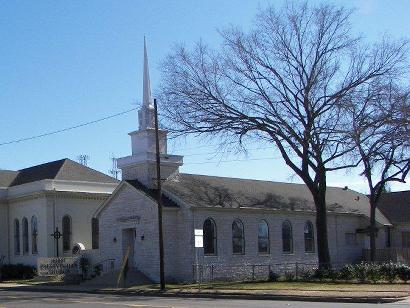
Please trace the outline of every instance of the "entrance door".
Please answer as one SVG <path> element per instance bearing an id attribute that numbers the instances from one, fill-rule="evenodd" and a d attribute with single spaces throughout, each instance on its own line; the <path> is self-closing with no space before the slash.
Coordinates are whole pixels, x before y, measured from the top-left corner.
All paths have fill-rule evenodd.
<path id="1" fill-rule="evenodd" d="M 123 257 L 125 257 L 128 247 L 130 247 L 130 251 L 128 264 L 130 268 L 135 266 L 134 265 L 134 254 L 135 236 L 136 232 L 135 228 L 128 228 L 130 229 L 126 229 L 122 230 L 122 243 Z"/>

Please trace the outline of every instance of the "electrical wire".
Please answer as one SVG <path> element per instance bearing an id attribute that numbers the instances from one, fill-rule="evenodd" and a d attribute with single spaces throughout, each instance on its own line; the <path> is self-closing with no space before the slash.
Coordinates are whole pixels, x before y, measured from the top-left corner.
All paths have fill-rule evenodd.
<path id="1" fill-rule="evenodd" d="M 0 143 L 0 146 L 23 142 L 25 141 L 32 140 L 64 132 L 86 126 L 100 122 L 116 117 L 126 114 L 138 109 L 137 107 L 130 109 L 122 112 L 111 115 L 95 120 L 84 123 L 69 127 L 49 132 L 44 133 L 39 135 L 32 136 Z"/>

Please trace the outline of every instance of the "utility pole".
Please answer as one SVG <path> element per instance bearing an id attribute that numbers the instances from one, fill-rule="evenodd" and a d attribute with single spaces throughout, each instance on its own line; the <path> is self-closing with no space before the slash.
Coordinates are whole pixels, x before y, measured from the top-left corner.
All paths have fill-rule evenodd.
<path id="1" fill-rule="evenodd" d="M 157 109 L 157 101 L 158 100 L 154 99 L 155 126 L 156 146 L 156 158 L 157 180 L 157 188 L 158 196 L 157 194 L 158 212 L 158 219 L 159 241 L 159 246 L 160 268 L 160 290 L 163 291 L 165 290 L 164 262 L 164 253 L 163 240 L 162 209 L 162 200 L 161 183 L 160 160 L 159 136 L 158 112 Z"/>

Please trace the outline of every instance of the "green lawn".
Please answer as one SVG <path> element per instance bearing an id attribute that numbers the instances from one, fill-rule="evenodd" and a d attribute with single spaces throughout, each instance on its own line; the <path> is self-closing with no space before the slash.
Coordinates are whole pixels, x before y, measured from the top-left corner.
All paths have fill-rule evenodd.
<path id="1" fill-rule="evenodd" d="M 312 291 L 365 291 L 384 292 L 388 291 L 405 292 L 410 292 L 410 284 L 390 284 L 386 283 L 374 284 L 344 283 L 320 282 L 241 282 L 218 282 L 220 283 L 206 284 L 202 284 L 201 289 L 247 290 L 289 290 Z M 167 289 L 198 289 L 198 284 L 167 284 Z"/>

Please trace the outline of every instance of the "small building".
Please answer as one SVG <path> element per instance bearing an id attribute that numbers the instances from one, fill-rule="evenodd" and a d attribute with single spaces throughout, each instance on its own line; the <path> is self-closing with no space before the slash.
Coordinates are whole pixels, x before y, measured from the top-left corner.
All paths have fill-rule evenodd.
<path id="1" fill-rule="evenodd" d="M 71 256 L 74 243 L 80 243 L 86 249 L 93 249 L 91 232 L 92 216 L 101 203 L 107 200 L 118 184 L 118 180 L 68 159 L 63 159 L 16 171 L 0 170 L 0 261 L 6 263 L 36 265 L 38 257 Z M 59 241 L 58 254 L 56 248 L 56 240 L 50 235 L 58 229 L 63 234 Z"/>
<path id="2" fill-rule="evenodd" d="M 379 201 L 378 206 L 379 210 L 389 219 L 393 226 L 388 229 L 389 236 L 386 245 L 387 247 L 398 248 L 405 248 L 410 249 L 410 191 L 401 191 L 397 192 L 390 192 L 382 194 Z"/>

